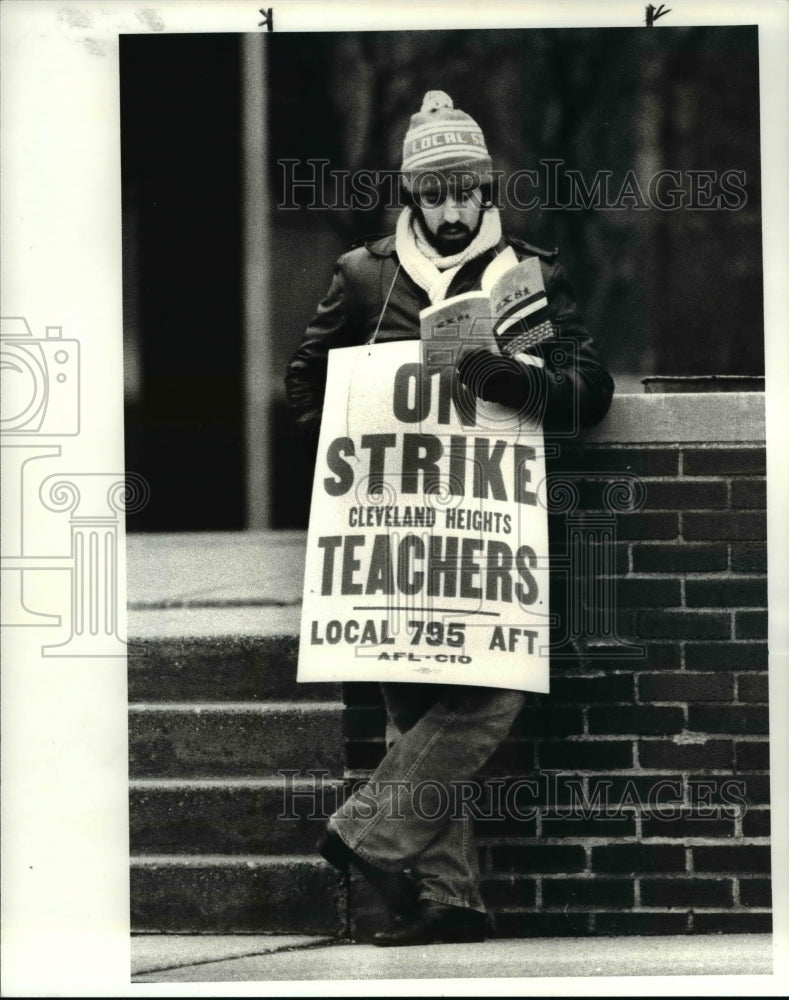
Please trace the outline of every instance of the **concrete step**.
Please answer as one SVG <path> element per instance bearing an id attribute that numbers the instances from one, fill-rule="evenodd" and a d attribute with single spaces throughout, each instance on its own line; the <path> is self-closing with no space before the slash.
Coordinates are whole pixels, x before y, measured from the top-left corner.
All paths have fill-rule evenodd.
<path id="1" fill-rule="evenodd" d="M 130 841 L 132 854 L 255 854 L 259 855 L 302 854 L 314 857 L 314 846 L 329 816 L 343 801 L 344 781 L 318 776 L 314 779 L 298 776 L 255 779 L 206 779 L 184 780 L 136 779 L 130 785 Z"/>
<path id="2" fill-rule="evenodd" d="M 131 536 L 128 540 L 130 755 L 131 918 L 133 930 L 163 932 L 240 932 L 334 934 L 346 923 L 346 899 L 340 876 L 314 853 L 314 845 L 326 818 L 340 801 L 344 763 L 342 686 L 295 683 L 304 553 L 304 533 L 215 533 L 203 535 Z M 307 772 L 325 771 L 325 782 L 316 790 Z M 298 772 L 295 782 L 277 774 Z"/>
<path id="3" fill-rule="evenodd" d="M 346 903 L 342 877 L 323 861 L 296 856 L 262 857 L 257 855 L 188 857 L 161 855 L 132 857 L 131 874 L 131 925 L 136 932 L 251 932 L 336 934 L 344 924 Z"/>
<path id="4" fill-rule="evenodd" d="M 127 597 L 131 609 L 213 608 L 228 606 L 298 605 L 302 597 L 306 533 L 297 531 L 244 531 L 231 532 L 129 534 L 126 539 L 127 557 Z"/>
<path id="5" fill-rule="evenodd" d="M 130 773 L 132 777 L 215 777 L 276 775 L 280 769 L 302 770 L 322 768 L 335 776 L 343 773 L 342 703 L 338 702 L 273 703 L 217 702 L 155 703 L 134 703 L 129 710 L 129 745 Z"/>
<path id="6" fill-rule="evenodd" d="M 139 634 L 143 629 L 152 630 L 151 611 L 130 620 L 130 628 L 137 624 L 137 637 L 130 640 L 128 667 L 129 698 L 131 702 L 180 701 L 341 701 L 341 684 L 296 683 L 298 644 L 297 632 L 253 635 L 208 635 L 183 637 L 153 636 L 140 639 Z M 204 618 L 213 618 L 213 611 L 200 612 Z M 224 611 L 217 616 L 227 620 L 228 613 Z M 294 619 L 292 626 L 295 630 L 298 623 Z M 138 622 L 143 616 L 147 623 Z"/>

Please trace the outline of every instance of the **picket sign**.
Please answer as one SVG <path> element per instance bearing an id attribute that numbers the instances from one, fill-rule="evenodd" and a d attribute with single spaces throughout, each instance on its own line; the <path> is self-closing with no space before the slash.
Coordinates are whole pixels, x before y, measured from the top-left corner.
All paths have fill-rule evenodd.
<path id="1" fill-rule="evenodd" d="M 547 512 L 536 493 L 545 476 L 543 431 L 503 407 L 474 399 L 454 377 L 454 366 L 423 363 L 418 340 L 331 350 L 308 534 L 298 676 L 299 682 L 384 681 L 459 684 L 547 692 L 549 687 L 548 641 L 549 609 Z"/>

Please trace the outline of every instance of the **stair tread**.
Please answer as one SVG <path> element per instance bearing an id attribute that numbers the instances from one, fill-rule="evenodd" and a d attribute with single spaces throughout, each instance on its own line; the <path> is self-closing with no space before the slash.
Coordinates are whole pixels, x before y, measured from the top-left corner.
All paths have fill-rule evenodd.
<path id="1" fill-rule="evenodd" d="M 294 854 L 234 854 L 169 854 L 163 855 L 138 854 L 129 856 L 132 866 L 140 867 L 167 866 L 192 868 L 201 866 L 220 867 L 284 867 L 296 865 L 307 865 L 315 867 L 330 867 L 326 861 L 318 855 Z"/>
<path id="2" fill-rule="evenodd" d="M 306 536 L 304 532 L 243 531 L 239 532 L 173 533 L 128 534 L 127 538 L 128 598 L 130 608 L 206 607 L 232 603 L 280 604 L 297 603 L 301 598 Z M 206 570 L 210 561 L 210 575 Z"/>
<path id="3" fill-rule="evenodd" d="M 256 777 L 219 776 L 212 777 L 195 777 L 151 778 L 137 777 L 129 780 L 129 790 L 189 790 L 245 788 L 280 789 L 283 783 L 282 776 L 275 775 Z M 306 771 L 303 777 L 293 777 L 289 783 L 295 788 L 308 789 L 314 786 L 314 780 Z M 345 779 L 341 776 L 329 776 L 325 769 L 316 768 L 316 778 L 320 777 L 321 782 L 342 785 Z"/>
<path id="4" fill-rule="evenodd" d="M 226 702 L 218 701 L 206 702 L 188 701 L 133 702 L 129 706 L 129 710 L 138 713 L 188 712 L 193 713 L 209 712 L 234 713 L 248 712 L 258 714 L 287 713 L 309 714 L 319 712 L 339 713 L 344 708 L 343 701 L 315 701 L 283 702 L 261 701 Z"/>
<path id="5" fill-rule="evenodd" d="M 128 611 L 127 634 L 129 643 L 162 640 L 225 640 L 231 643 L 238 638 L 261 638 L 273 641 L 299 635 L 302 608 L 296 604 L 281 606 L 258 606 L 245 603 L 237 606 L 184 607 L 153 608 Z"/>

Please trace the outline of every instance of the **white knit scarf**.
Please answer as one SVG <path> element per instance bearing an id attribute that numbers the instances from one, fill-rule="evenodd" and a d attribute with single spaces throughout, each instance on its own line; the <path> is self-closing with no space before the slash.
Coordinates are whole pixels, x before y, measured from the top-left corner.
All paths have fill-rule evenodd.
<path id="1" fill-rule="evenodd" d="M 417 218 L 410 207 L 406 207 L 399 217 L 396 230 L 396 252 L 403 267 L 412 279 L 427 292 L 431 304 L 442 301 L 454 276 L 464 264 L 497 245 L 502 235 L 499 212 L 495 207 L 485 211 L 479 231 L 470 244 L 461 252 L 450 256 L 442 256 L 427 240 L 423 234 Z"/>

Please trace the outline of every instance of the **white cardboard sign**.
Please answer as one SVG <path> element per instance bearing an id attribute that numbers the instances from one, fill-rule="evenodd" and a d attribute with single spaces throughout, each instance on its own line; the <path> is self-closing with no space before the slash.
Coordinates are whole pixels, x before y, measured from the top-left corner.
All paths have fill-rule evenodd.
<path id="1" fill-rule="evenodd" d="M 459 684 L 548 692 L 548 639 L 549 613 L 547 512 L 536 494 L 545 477 L 542 429 L 518 419 L 510 410 L 472 398 L 456 381 L 452 365 L 434 369 L 422 363 L 419 340 L 331 350 L 308 536 L 298 678 L 300 682 L 380 680 Z"/>

